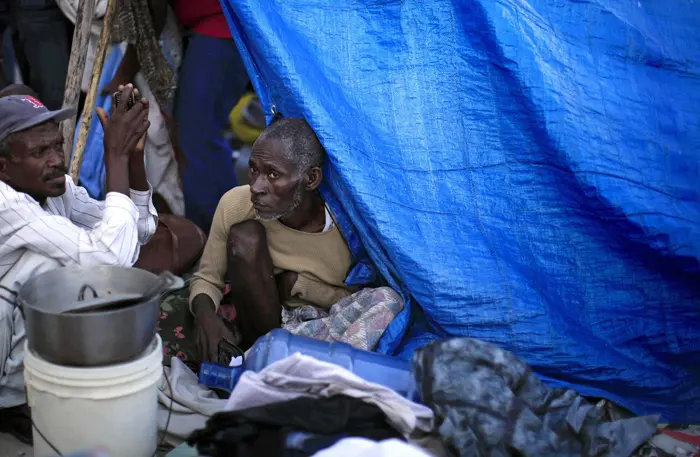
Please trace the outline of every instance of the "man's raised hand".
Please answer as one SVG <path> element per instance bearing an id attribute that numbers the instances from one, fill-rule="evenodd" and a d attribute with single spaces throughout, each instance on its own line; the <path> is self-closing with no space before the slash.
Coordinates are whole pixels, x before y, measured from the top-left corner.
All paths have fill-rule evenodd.
<path id="1" fill-rule="evenodd" d="M 143 140 L 150 125 L 148 118 L 148 101 L 140 98 L 130 110 L 127 102 L 133 93 L 139 94 L 132 84 L 125 86 L 119 86 L 121 103 L 117 105 L 114 99 L 111 118 L 103 108 L 97 108 L 97 115 L 104 130 L 105 161 L 124 159 L 128 160 L 139 144 Z"/>

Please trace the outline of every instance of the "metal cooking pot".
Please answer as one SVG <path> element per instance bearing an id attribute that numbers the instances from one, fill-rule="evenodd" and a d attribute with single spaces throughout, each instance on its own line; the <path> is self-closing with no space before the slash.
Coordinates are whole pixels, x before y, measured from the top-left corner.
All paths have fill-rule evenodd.
<path id="1" fill-rule="evenodd" d="M 162 293 L 177 286 L 175 282 L 180 278 L 168 275 L 160 277 L 142 269 L 102 266 L 98 267 L 66 267 L 50 271 L 31 278 L 19 289 L 18 300 L 25 317 L 29 349 L 49 362 L 70 366 L 96 366 L 116 364 L 136 358 L 146 350 L 155 337 Z M 68 311 L 82 307 L 78 297 L 84 294 L 86 289 L 94 291 L 99 298 L 123 294 L 151 295 L 150 299 L 136 300 L 134 304 L 116 309 L 98 310 L 85 313 L 72 313 Z M 164 289 L 153 294 L 155 288 L 165 276 Z"/>

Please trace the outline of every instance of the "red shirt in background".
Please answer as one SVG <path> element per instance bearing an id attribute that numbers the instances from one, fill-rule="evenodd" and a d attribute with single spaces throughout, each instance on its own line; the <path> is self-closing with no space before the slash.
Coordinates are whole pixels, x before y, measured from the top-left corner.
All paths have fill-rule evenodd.
<path id="1" fill-rule="evenodd" d="M 178 20 L 183 27 L 191 29 L 195 33 L 217 38 L 225 38 L 229 39 L 232 37 L 225 17 L 222 10 L 219 0 L 174 0 L 174 11 Z"/>

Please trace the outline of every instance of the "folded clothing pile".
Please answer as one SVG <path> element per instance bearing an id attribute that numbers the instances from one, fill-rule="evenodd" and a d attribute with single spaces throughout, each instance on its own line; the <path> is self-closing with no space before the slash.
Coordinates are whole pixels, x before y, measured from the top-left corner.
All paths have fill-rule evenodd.
<path id="1" fill-rule="evenodd" d="M 399 440 L 422 437 L 433 428 L 433 412 L 425 406 L 409 401 L 387 387 L 367 382 L 343 368 L 298 353 L 272 364 L 259 372 L 247 371 L 242 375 L 228 401 L 227 411 L 215 414 L 208 420 L 205 428 L 194 432 L 187 441 L 201 453 L 211 457 L 237 457 L 258 455 L 273 456 L 310 456 L 348 437 L 363 438 L 370 441 Z"/>
<path id="2" fill-rule="evenodd" d="M 542 383 L 527 365 L 514 355 L 494 345 L 477 340 L 463 338 L 433 343 L 417 350 L 413 362 L 413 370 L 423 404 L 414 403 L 385 387 L 367 382 L 342 368 L 298 353 L 272 364 L 257 373 L 249 371 L 242 375 L 227 404 L 227 410 L 211 417 L 204 428 L 193 433 L 187 442 L 208 457 L 296 456 L 340 457 L 355 455 L 371 457 L 387 455 L 389 451 L 406 455 L 445 457 L 582 456 L 628 457 L 656 433 L 657 417 L 636 417 L 605 421 L 601 410 L 570 389 L 551 389 Z"/>

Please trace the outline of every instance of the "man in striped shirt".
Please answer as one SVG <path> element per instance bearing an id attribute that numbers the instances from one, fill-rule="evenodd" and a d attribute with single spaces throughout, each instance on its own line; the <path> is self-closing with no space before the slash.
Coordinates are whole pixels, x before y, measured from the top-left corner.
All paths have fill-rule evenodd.
<path id="1" fill-rule="evenodd" d="M 142 245 L 148 241 L 156 230 L 157 214 L 151 202 L 151 191 L 144 168 L 143 141 L 149 125 L 147 100 L 140 101 L 130 110 L 125 102 L 118 105 L 110 118 L 102 109 L 97 113 L 105 132 L 104 145 L 106 172 L 106 201 L 95 201 L 66 174 L 62 135 L 57 123 L 75 114 L 72 110 L 50 111 L 37 99 L 29 95 L 12 95 L 0 99 L 0 409 L 0 422 L 8 416 L 17 417 L 16 413 L 26 401 L 23 382 L 23 348 L 25 336 L 24 322 L 16 302 L 17 293 L 21 285 L 30 277 L 58 267 L 73 265 L 116 265 L 130 267 L 136 262 Z M 129 84 L 121 93 L 121 100 L 128 100 L 134 88 Z M 26 440 L 25 431 L 16 427 L 9 431 Z"/>

